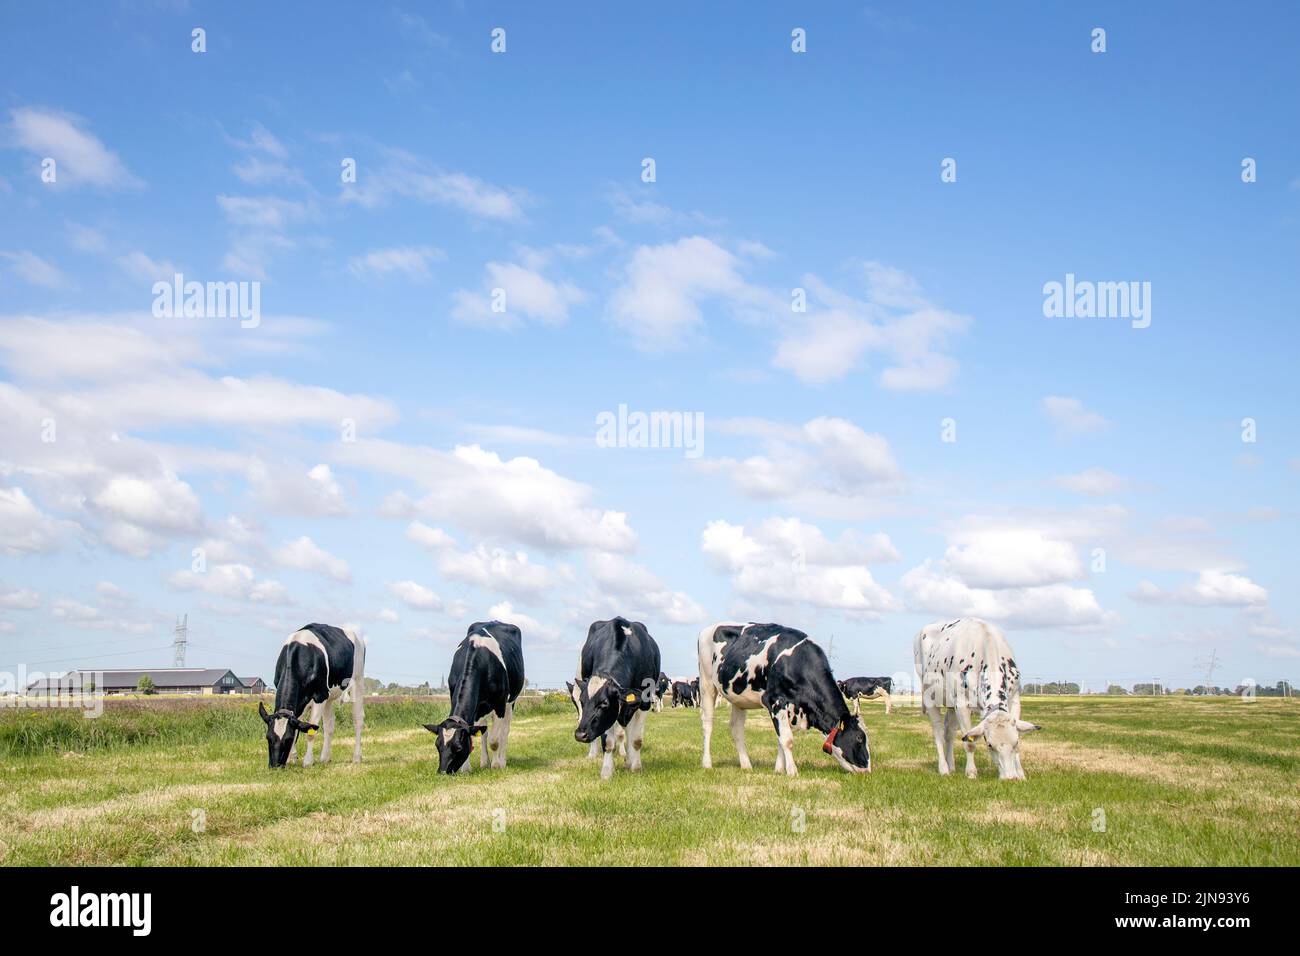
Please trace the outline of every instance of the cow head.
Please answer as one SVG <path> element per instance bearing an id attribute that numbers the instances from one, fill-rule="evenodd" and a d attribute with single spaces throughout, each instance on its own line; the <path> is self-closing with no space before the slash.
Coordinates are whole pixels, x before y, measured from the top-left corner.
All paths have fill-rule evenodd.
<path id="1" fill-rule="evenodd" d="M 439 773 L 453 773 L 459 770 L 473 754 L 475 738 L 488 730 L 487 725 L 472 725 L 458 716 L 451 716 L 438 724 L 424 724 L 425 728 L 434 734 L 439 757 Z"/>
<path id="2" fill-rule="evenodd" d="M 638 704 L 639 698 L 636 692 L 623 688 L 613 679 L 601 676 L 594 676 L 585 681 L 578 679 L 571 692 L 579 711 L 579 719 L 574 735 L 579 743 L 588 743 L 599 738 L 609 730 L 617 720 L 623 708 Z"/>
<path id="3" fill-rule="evenodd" d="M 286 766 L 298 732 L 314 734 L 319 726 L 300 720 L 290 709 L 280 709 L 272 713 L 268 712 L 263 703 L 259 701 L 259 714 L 267 726 L 266 738 L 268 745 L 268 766 L 273 769 Z"/>
<path id="4" fill-rule="evenodd" d="M 995 711 L 962 736 L 962 740 L 968 742 L 978 738 L 983 738 L 997 767 L 999 779 L 1025 779 L 1019 754 L 1019 742 L 1021 734 L 1033 732 L 1041 728 L 1029 722 L 1013 718 L 1007 711 Z"/>
<path id="5" fill-rule="evenodd" d="M 851 715 L 844 718 L 830 733 L 823 744 L 823 750 L 833 756 L 843 769 L 857 773 L 871 772 L 871 759 L 867 731 L 860 717 Z"/>

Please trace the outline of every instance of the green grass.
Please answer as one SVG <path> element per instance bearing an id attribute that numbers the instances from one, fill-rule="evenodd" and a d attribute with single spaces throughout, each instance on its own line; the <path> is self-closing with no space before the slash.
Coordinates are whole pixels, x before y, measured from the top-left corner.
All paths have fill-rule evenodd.
<path id="1" fill-rule="evenodd" d="M 755 769 L 744 773 L 736 765 L 724 707 L 714 730 L 714 770 L 699 768 L 699 711 L 671 710 L 649 716 L 642 773 L 619 771 L 606 783 L 572 736 L 573 708 L 562 698 L 530 703 L 514 718 L 508 769 L 440 778 L 432 738 L 420 725 L 445 715 L 446 705 L 415 699 L 368 701 L 363 765 L 352 765 L 348 707 L 340 709 L 333 765 L 268 772 L 262 725 L 249 701 L 136 701 L 114 704 L 96 721 L 61 712 L 0 711 L 0 861 L 7 865 L 84 864 L 282 865 L 303 864 L 728 864 L 1197 865 L 1300 865 L 1300 706 L 1289 700 L 1058 698 L 1026 699 L 1024 715 L 1047 728 L 1024 741 L 1025 783 L 999 782 L 981 749 L 978 780 L 937 776 L 928 723 L 914 709 L 900 708 L 886 718 L 878 704 L 864 704 L 877 772 L 850 776 L 820 752 L 821 736 L 797 734 L 798 778 L 774 776 L 775 739 L 769 720 L 751 713 L 746 734 Z M 1105 814 L 1105 832 L 1094 829 L 1098 809 Z"/>

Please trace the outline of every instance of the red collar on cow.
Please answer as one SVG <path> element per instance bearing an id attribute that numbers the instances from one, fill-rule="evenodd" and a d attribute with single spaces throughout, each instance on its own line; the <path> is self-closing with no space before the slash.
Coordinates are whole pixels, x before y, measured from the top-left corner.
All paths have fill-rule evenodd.
<path id="1" fill-rule="evenodd" d="M 844 726 L 840 724 L 832 729 L 824 741 L 822 748 L 825 753 L 829 754 L 833 754 L 833 745 L 837 735 Z"/>

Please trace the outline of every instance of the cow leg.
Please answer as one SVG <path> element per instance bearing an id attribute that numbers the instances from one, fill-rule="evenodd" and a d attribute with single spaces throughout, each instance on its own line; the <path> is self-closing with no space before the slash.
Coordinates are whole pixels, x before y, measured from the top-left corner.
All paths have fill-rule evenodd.
<path id="1" fill-rule="evenodd" d="M 793 756 L 793 731 L 787 709 L 783 710 L 772 716 L 778 739 L 778 747 L 784 762 L 784 773 L 788 776 L 797 776 L 797 769 Z"/>
<path id="2" fill-rule="evenodd" d="M 334 708 L 334 702 L 332 698 L 327 698 L 323 705 L 323 719 L 322 734 L 321 763 L 328 763 L 331 757 L 332 747 L 332 737 L 335 719 Z"/>
<path id="3" fill-rule="evenodd" d="M 888 715 L 891 713 L 892 709 L 891 695 L 887 692 L 882 691 L 885 704 L 885 714 Z"/>
<path id="4" fill-rule="evenodd" d="M 480 756 L 480 769 L 488 768 L 490 764 L 489 747 L 489 740 L 495 731 L 497 722 L 494 714 L 491 714 L 483 719 L 488 722 L 488 730 L 483 733 L 479 738 L 480 742 L 479 750 Z"/>
<path id="5" fill-rule="evenodd" d="M 855 716 L 860 716 L 860 696 L 854 695 L 852 702 L 852 711 Z"/>
<path id="6" fill-rule="evenodd" d="M 968 733 L 972 726 L 969 708 L 959 706 L 954 709 L 956 716 L 955 723 L 958 733 L 963 737 Z M 976 745 L 974 741 L 963 741 L 966 752 L 966 761 L 965 774 L 968 779 L 975 779 L 977 775 L 975 756 Z"/>
<path id="7" fill-rule="evenodd" d="M 731 733 L 737 752 L 741 769 L 747 770 L 751 769 L 751 762 L 747 752 L 745 738 L 745 723 L 746 711 L 736 706 L 731 711 L 729 723 Z"/>
<path id="8" fill-rule="evenodd" d="M 361 763 L 362 756 L 361 743 L 362 729 L 364 722 L 364 705 L 363 700 L 364 688 L 355 684 L 352 699 L 352 715 L 354 727 L 354 746 L 353 763 Z"/>
<path id="9" fill-rule="evenodd" d="M 502 769 L 506 767 L 507 757 L 507 742 L 513 711 L 513 704 L 507 703 L 505 707 L 505 713 L 503 717 L 494 721 L 492 732 L 494 736 L 490 746 L 495 752 L 492 763 L 493 769 Z"/>
<path id="10" fill-rule="evenodd" d="M 616 724 L 603 737 L 604 752 L 600 776 L 602 780 L 609 779 L 614 774 L 614 758 L 621 734 L 622 728 Z"/>
<path id="11" fill-rule="evenodd" d="M 707 769 L 712 767 L 711 756 L 711 735 L 713 727 L 715 706 L 715 695 L 710 688 L 703 696 L 701 703 L 701 714 L 703 741 L 702 760 L 702 767 Z M 743 767 L 747 761 L 742 763 Z"/>
<path id="12" fill-rule="evenodd" d="M 923 702 L 922 706 L 931 722 L 934 741 L 938 759 L 938 771 L 940 775 L 946 775 L 951 772 L 950 747 L 945 747 L 944 734 L 944 718 L 939 707 L 933 706 L 926 707 Z"/>
<path id="13" fill-rule="evenodd" d="M 603 746 L 603 737 L 598 738 L 590 743 L 587 759 L 593 759 L 600 753 Z"/>
<path id="14" fill-rule="evenodd" d="M 312 765 L 314 761 L 314 737 L 308 736 L 306 750 L 303 762 L 304 767 Z M 319 726 L 321 719 L 321 705 L 313 702 L 310 707 L 310 715 L 308 718 L 308 722 Z"/>
<path id="15" fill-rule="evenodd" d="M 641 752 L 643 747 L 644 729 L 647 718 L 649 712 L 638 709 L 629 722 L 627 729 L 628 747 L 626 754 L 626 765 L 629 771 L 640 771 L 642 766 Z"/>

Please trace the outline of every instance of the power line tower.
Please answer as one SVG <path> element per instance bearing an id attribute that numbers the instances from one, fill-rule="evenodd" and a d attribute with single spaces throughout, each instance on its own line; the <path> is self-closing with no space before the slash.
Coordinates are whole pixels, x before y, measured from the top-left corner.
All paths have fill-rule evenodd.
<path id="1" fill-rule="evenodd" d="M 1208 662 L 1200 661 L 1199 663 L 1206 667 L 1206 672 L 1204 682 L 1207 689 L 1212 686 L 1212 675 L 1217 666 L 1217 649 L 1212 651 L 1211 657 Z"/>
<path id="2" fill-rule="evenodd" d="M 174 632 L 173 654 L 173 668 L 184 668 L 187 642 L 187 635 L 188 629 L 187 624 L 188 614 L 178 617 Z"/>

